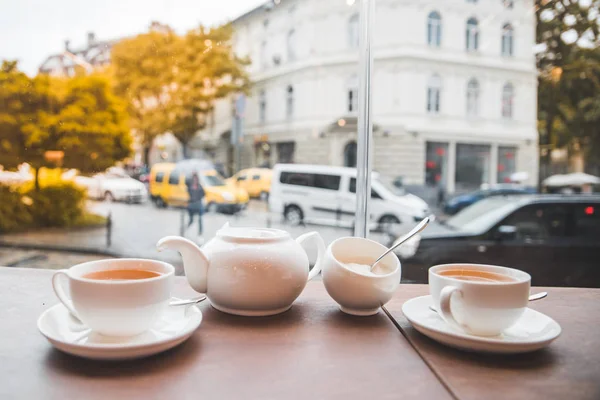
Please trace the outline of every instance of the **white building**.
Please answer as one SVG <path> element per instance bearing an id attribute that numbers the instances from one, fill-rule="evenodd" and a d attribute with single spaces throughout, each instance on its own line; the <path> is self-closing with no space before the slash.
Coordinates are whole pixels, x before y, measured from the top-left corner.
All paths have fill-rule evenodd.
<path id="1" fill-rule="evenodd" d="M 512 172 L 527 171 L 531 185 L 537 183 L 538 155 L 536 120 L 537 82 L 533 50 L 535 31 L 532 0 L 377 0 L 373 39 L 374 57 L 373 83 L 374 169 L 389 177 L 400 176 L 409 184 L 442 184 L 448 191 L 505 181 Z M 253 59 L 249 71 L 254 83 L 244 116 L 243 166 L 282 162 L 352 165 L 356 162 L 356 134 L 358 46 L 358 1 L 348 0 L 275 0 L 234 20 L 236 53 Z M 232 101 L 226 100 L 217 103 L 212 126 L 199 134 L 198 141 L 212 153 L 216 160 L 232 166 L 233 158 L 229 136 L 232 124 Z"/>

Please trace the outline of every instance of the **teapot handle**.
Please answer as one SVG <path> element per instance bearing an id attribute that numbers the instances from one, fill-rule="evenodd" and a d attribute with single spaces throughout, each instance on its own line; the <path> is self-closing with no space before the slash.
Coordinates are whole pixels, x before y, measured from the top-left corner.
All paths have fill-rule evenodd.
<path id="1" fill-rule="evenodd" d="M 309 273 L 307 281 L 309 281 L 318 275 L 321 270 L 322 261 L 326 248 L 323 240 L 319 233 L 315 231 L 300 235 L 295 241 L 303 247 L 304 247 L 304 242 L 309 239 L 314 238 L 316 242 L 318 251 L 317 259 L 315 264 L 313 268 Z"/>

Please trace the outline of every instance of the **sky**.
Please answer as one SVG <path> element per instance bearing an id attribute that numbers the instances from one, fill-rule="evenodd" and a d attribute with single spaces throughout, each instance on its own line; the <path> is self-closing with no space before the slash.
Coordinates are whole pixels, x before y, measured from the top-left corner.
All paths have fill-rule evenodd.
<path id="1" fill-rule="evenodd" d="M 150 22 L 155 21 L 168 24 L 181 33 L 199 24 L 214 25 L 228 21 L 266 2 L 263 0 L 0 0 L 0 59 L 18 60 L 21 69 L 31 75 L 35 74 L 39 66 L 48 55 L 60 52 L 64 49 L 64 41 L 69 39 L 72 48 L 85 47 L 88 32 L 94 32 L 98 40 L 111 39 L 132 35 L 147 30 Z"/>

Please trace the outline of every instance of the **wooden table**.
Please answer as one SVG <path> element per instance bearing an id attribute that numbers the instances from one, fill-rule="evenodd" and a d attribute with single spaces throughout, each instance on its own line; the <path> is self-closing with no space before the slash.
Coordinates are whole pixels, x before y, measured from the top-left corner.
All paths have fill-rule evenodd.
<path id="1" fill-rule="evenodd" d="M 120 363 L 90 361 L 70 356 L 53 349 L 37 330 L 37 318 L 47 308 L 57 303 L 50 285 L 52 271 L 0 268 L 0 399 L 109 399 L 125 398 L 158 399 L 372 399 L 436 399 L 541 398 L 600 399 L 600 335 L 595 332 L 600 316 L 600 290 L 564 289 L 549 289 L 549 298 L 532 306 L 558 319 L 565 332 L 549 349 L 528 355 L 514 357 L 484 357 L 448 349 L 421 336 L 410 328 L 399 310 L 405 299 L 427 293 L 424 285 L 402 285 L 388 308 L 394 318 L 393 322 L 382 312 L 372 317 L 352 317 L 341 313 L 320 282 L 311 282 L 289 312 L 274 317 L 246 318 L 227 315 L 214 310 L 206 303 L 201 304 L 204 315 L 202 325 L 188 341 L 173 350 L 145 359 Z M 175 295 L 185 297 L 194 295 L 184 279 L 177 277 Z"/>

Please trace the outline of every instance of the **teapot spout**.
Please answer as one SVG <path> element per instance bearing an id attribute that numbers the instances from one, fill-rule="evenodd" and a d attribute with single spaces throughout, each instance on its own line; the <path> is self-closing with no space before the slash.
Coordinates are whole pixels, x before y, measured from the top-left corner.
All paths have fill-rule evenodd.
<path id="1" fill-rule="evenodd" d="M 157 246 L 158 252 L 167 249 L 172 249 L 177 251 L 182 255 L 185 274 L 191 287 L 196 291 L 200 293 L 207 293 L 207 277 L 209 261 L 204 252 L 193 242 L 185 238 L 177 236 L 167 236 L 158 241 Z"/>

